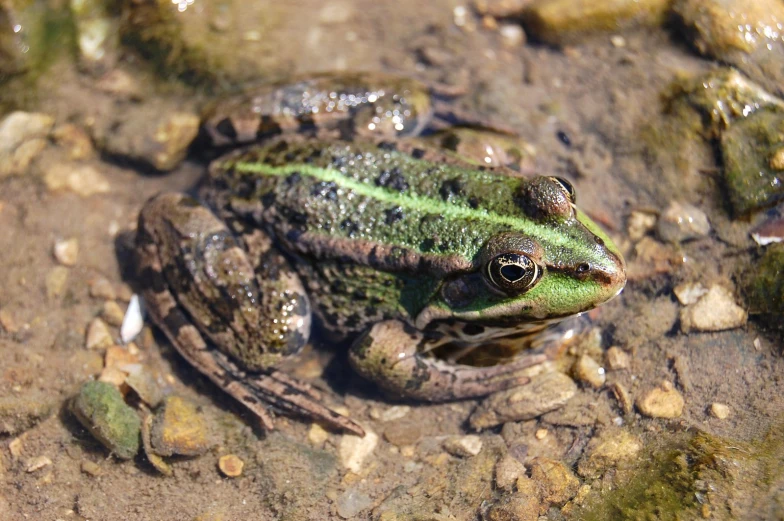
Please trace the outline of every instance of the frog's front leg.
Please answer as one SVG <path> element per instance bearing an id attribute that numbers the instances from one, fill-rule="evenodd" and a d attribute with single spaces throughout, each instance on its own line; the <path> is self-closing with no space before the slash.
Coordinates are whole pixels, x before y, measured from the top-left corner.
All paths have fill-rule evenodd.
<path id="1" fill-rule="evenodd" d="M 486 395 L 501 390 L 528 383 L 529 379 L 519 374 L 521 369 L 542 363 L 549 358 L 546 354 L 526 355 L 509 364 L 489 367 L 477 367 L 448 363 L 421 355 L 421 349 L 425 342 L 425 336 L 419 331 L 400 321 L 391 320 L 375 324 L 353 344 L 350 354 L 350 362 L 357 372 L 389 391 L 402 397 L 434 402 L 454 400 Z"/>
<path id="2" fill-rule="evenodd" d="M 310 331 L 310 308 L 307 296 L 297 275 L 261 232 L 245 235 L 241 241 L 214 214 L 191 198 L 178 194 L 164 194 L 149 200 L 140 214 L 137 241 L 139 260 L 139 278 L 145 286 L 142 293 L 153 320 L 165 333 L 180 354 L 197 369 L 256 414 L 267 429 L 273 426 L 267 406 L 298 414 L 315 417 L 337 428 L 360 434 L 363 430 L 358 425 L 321 404 L 319 392 L 275 369 L 275 365 L 284 357 L 298 353 L 307 341 Z"/>

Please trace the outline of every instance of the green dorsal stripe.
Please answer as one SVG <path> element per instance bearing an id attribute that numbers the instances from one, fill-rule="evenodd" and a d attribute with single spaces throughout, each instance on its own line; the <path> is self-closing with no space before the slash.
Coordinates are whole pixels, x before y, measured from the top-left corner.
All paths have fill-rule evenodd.
<path id="1" fill-rule="evenodd" d="M 368 198 L 404 208 L 418 210 L 425 209 L 429 213 L 443 215 L 446 219 L 488 221 L 494 224 L 510 226 L 516 231 L 534 238 L 539 241 L 571 250 L 585 258 L 596 258 L 595 252 L 574 240 L 554 227 L 540 224 L 528 219 L 518 217 L 501 215 L 479 208 L 475 209 L 448 203 L 441 200 L 419 195 L 405 194 L 355 180 L 346 176 L 336 169 L 327 169 L 308 164 L 290 164 L 282 166 L 273 166 L 263 163 L 238 162 L 233 164 L 234 171 L 244 174 L 258 174 L 284 177 L 296 173 L 326 182 L 332 182 L 339 187 Z"/>

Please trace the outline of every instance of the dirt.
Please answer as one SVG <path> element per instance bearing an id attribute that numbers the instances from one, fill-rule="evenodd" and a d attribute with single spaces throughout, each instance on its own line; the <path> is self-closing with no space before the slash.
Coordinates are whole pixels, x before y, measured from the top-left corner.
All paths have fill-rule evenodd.
<path id="1" fill-rule="evenodd" d="M 360 519 L 414 519 L 480 519 L 483 502 L 494 502 L 505 493 L 492 485 L 493 462 L 508 451 L 526 464 L 526 454 L 566 461 L 574 469 L 590 439 L 611 424 L 630 430 L 658 455 L 672 438 L 673 452 L 684 445 L 684 432 L 703 432 L 716 439 L 754 444 L 782 426 L 784 369 L 781 333 L 752 317 L 745 326 L 727 331 L 681 333 L 673 288 L 681 282 L 719 283 L 739 296 L 738 277 L 758 257 L 745 220 L 732 220 L 712 145 L 696 140 L 676 160 L 657 144 L 651 129 L 667 129 L 661 94 L 679 73 L 695 74 L 711 67 L 668 28 L 626 29 L 619 47 L 604 33 L 563 50 L 531 42 L 511 49 L 468 8 L 469 27 L 454 25 L 457 1 L 340 2 L 352 15 L 320 22 L 321 1 L 304 0 L 274 5 L 276 24 L 262 35 L 268 55 L 256 78 L 339 69 L 390 71 L 466 91 L 455 106 L 507 124 L 536 147 L 537 171 L 574 180 L 580 206 L 607 229 L 627 254 L 629 264 L 638 263 L 625 221 L 633 210 L 661 211 L 673 200 L 688 202 L 705 212 L 714 230 L 709 236 L 666 248 L 681 261 L 660 269 L 641 267 L 622 295 L 590 315 L 601 332 L 601 350 L 616 345 L 632 354 L 630 368 L 607 372 L 607 384 L 598 391 L 580 383 L 580 401 L 596 404 L 595 418 L 547 423 L 537 419 L 508 424 L 479 434 L 486 446 L 480 460 L 447 455 L 441 445 L 446 436 L 469 434 L 468 420 L 478 401 L 431 405 L 413 403 L 404 424 L 415 417 L 418 442 L 400 447 L 389 442 L 382 412 L 397 404 L 349 371 L 344 351 L 324 341 L 309 349 L 296 369 L 329 391 L 331 403 L 346 406 L 350 416 L 379 435 L 378 444 L 357 474 L 342 467 L 339 455 L 340 433 L 317 439 L 308 419 L 277 417 L 275 433 L 264 433 L 246 412 L 183 362 L 160 334 L 137 340 L 144 363 L 161 374 L 173 392 L 197 404 L 212 423 L 219 443 L 203 457 L 171 459 L 174 477 L 160 476 L 143 456 L 124 462 L 113 458 L 73 417 L 66 406 L 81 384 L 102 372 L 102 352 L 85 348 L 85 326 L 103 310 L 103 300 L 89 296 L 90 281 L 105 276 L 122 294 L 127 232 L 132 231 L 141 205 L 156 192 L 192 190 L 206 170 L 202 151 L 197 150 L 165 176 L 111 154 L 78 160 L 96 167 L 109 183 L 109 192 L 86 197 L 47 186 L 43 177 L 52 164 L 77 164 L 51 141 L 25 173 L 0 179 L 0 394 L 4 408 L 18 396 L 21 419 L 0 429 L 0 520 L 135 520 L 342 519 L 347 511 Z M 138 104 L 151 99 L 178 110 L 184 105 L 194 110 L 209 94 L 180 77 L 158 77 L 159 68 L 128 49 L 120 64 L 144 93 L 140 102 L 106 89 L 65 56 L 39 75 L 33 92 L 20 92 L 22 81 L 12 80 L 2 105 L 51 114 L 58 124 L 69 122 L 81 128 L 113 128 L 110 122 L 133 117 Z M 671 420 L 647 418 L 635 410 L 625 415 L 609 388 L 617 382 L 635 398 L 665 381 L 673 383 L 686 401 L 681 417 Z M 768 519 L 782 513 L 782 483 L 765 474 L 758 480 L 739 480 L 737 493 L 760 499 L 731 508 L 723 519 Z M 47 291 L 47 276 L 59 265 L 53 254 L 54 242 L 74 238 L 78 240 L 78 256 L 59 292 Z M 228 478 L 218 472 L 218 458 L 233 453 L 245 462 L 241 477 Z M 580 510 L 557 504 L 540 512 L 548 518 L 580 518 Z M 762 452 L 771 469 L 784 460 L 779 443 Z M 730 416 L 721 420 L 710 415 L 711 403 L 727 404 Z M 585 501 L 600 501 L 605 489 L 599 479 Z M 29 461 L 44 455 L 53 462 L 28 473 Z M 685 518 L 706 512 L 689 503 Z M 359 496 L 360 512 L 344 508 Z"/>

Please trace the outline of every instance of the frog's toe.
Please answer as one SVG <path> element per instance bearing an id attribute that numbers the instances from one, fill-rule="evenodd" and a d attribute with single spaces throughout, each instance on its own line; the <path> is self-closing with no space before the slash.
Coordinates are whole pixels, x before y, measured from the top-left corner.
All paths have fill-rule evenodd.
<path id="1" fill-rule="evenodd" d="M 449 363 L 420 355 L 418 351 L 424 340 L 422 333 L 398 321 L 386 321 L 375 325 L 353 344 L 350 355 L 350 361 L 357 372 L 389 391 L 403 397 L 435 402 L 461 399 L 481 396 L 527 383 L 530 379 L 519 374 L 520 370 L 546 361 L 548 357 L 544 354 L 534 354 L 518 358 L 514 363 L 489 367 L 476 367 Z"/>

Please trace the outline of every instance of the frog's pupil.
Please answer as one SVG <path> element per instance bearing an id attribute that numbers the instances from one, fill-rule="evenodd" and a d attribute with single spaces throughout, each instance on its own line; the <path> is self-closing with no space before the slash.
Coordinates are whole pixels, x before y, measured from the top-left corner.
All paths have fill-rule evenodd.
<path id="1" fill-rule="evenodd" d="M 526 269 L 522 266 L 515 264 L 507 264 L 501 268 L 501 275 L 507 280 L 511 282 L 515 282 L 521 279 L 526 273 Z"/>

